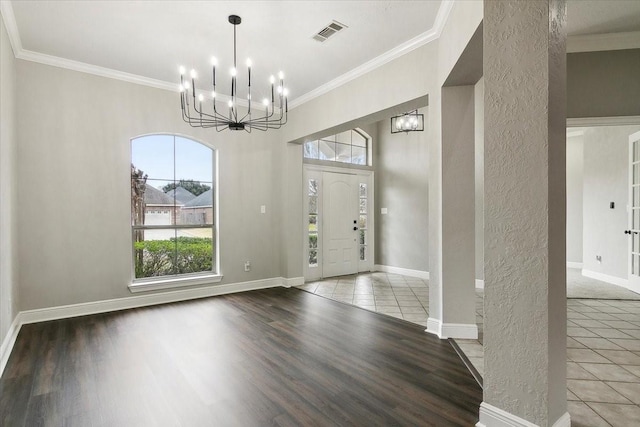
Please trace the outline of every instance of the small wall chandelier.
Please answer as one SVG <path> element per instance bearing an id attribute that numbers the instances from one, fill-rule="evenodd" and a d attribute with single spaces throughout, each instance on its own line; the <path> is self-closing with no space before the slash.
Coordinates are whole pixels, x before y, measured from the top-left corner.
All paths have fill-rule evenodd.
<path id="1" fill-rule="evenodd" d="M 251 85 L 251 59 L 247 60 L 248 81 L 247 92 L 248 107 L 245 113 L 239 113 L 238 108 L 236 37 L 236 26 L 241 23 L 241 18 L 236 15 L 231 15 L 227 18 L 234 28 L 234 45 L 233 68 L 231 68 L 231 95 L 224 113 L 217 109 L 216 72 L 217 61 L 215 57 L 211 59 L 212 69 L 212 86 L 211 99 L 206 99 L 203 93 L 196 94 L 196 80 L 197 74 L 195 70 L 191 70 L 191 83 L 185 76 L 185 68 L 180 66 L 180 89 L 181 107 L 183 120 L 193 127 L 214 128 L 219 132 L 226 129 L 235 130 L 244 130 L 250 133 L 254 129 L 265 131 L 269 129 L 278 129 L 287 122 L 288 108 L 288 92 L 284 85 L 284 77 L 281 71 L 278 76 L 279 84 L 275 87 L 276 80 L 274 76 L 270 76 L 271 92 L 271 99 L 264 98 L 263 105 L 265 110 L 256 117 L 252 108 Z"/>
<path id="2" fill-rule="evenodd" d="M 418 114 L 417 109 L 398 116 L 391 117 L 391 134 L 403 132 L 407 133 L 414 131 L 424 131 L 424 114 Z"/>

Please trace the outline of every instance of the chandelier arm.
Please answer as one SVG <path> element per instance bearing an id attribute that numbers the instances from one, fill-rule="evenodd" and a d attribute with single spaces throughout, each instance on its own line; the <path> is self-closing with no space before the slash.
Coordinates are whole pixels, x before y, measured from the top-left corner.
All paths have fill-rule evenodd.
<path id="1" fill-rule="evenodd" d="M 200 111 L 194 104 L 194 109 L 196 113 L 209 119 L 214 120 L 222 120 L 226 121 L 228 119 L 218 113 L 217 112 L 215 108 L 215 99 L 214 102 L 214 113 L 213 115 L 205 112 L 201 107 Z"/>
<path id="2" fill-rule="evenodd" d="M 184 113 L 193 120 L 198 120 L 198 121 L 202 120 L 204 122 L 229 122 L 228 118 L 223 116 L 216 111 L 214 112 L 214 116 L 201 110 L 194 106 L 194 111 L 199 117 L 195 117 L 191 115 L 191 110 L 187 103 L 186 108 L 182 108 Z"/>
<path id="3" fill-rule="evenodd" d="M 243 123 L 247 123 L 252 121 L 251 117 L 251 113 L 249 112 L 248 112 L 237 122 Z M 246 120 L 248 116 L 249 118 L 250 119 Z"/>
<path id="4" fill-rule="evenodd" d="M 251 122 L 254 123 L 266 124 L 269 123 L 277 123 L 282 122 L 283 117 L 286 121 L 286 114 L 282 115 L 282 116 L 275 120 L 269 120 L 269 118 L 262 117 L 260 118 L 252 119 Z"/>
<path id="5" fill-rule="evenodd" d="M 273 124 L 274 126 L 280 123 L 282 123 L 282 120 L 272 120 L 254 119 L 256 120 L 252 120 L 251 123 L 253 125 L 266 125 Z M 286 123 L 286 119 L 285 117 L 285 121 Z"/>
<path id="6" fill-rule="evenodd" d="M 213 115 L 205 113 L 206 114 L 210 117 L 214 118 L 217 120 L 226 121 L 224 122 L 228 121 L 228 118 L 224 116 L 224 115 L 217 111 L 215 97 L 213 100 L 213 109 L 214 113 Z"/>

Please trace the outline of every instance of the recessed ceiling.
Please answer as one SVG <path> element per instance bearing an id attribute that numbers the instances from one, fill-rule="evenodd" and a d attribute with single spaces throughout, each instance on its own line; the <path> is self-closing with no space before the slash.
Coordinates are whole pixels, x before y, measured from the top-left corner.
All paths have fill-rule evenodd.
<path id="1" fill-rule="evenodd" d="M 178 83 L 178 65 L 197 69 L 201 75 L 209 76 L 211 55 L 218 58 L 221 70 L 225 75 L 232 65 L 233 27 L 228 21 L 228 15 L 235 14 L 241 16 L 242 22 L 237 28 L 238 64 L 240 76 L 244 78 L 245 60 L 250 57 L 253 63 L 252 76 L 254 95 L 260 99 L 267 94 L 255 93 L 262 88 L 266 89 L 269 76 L 283 69 L 288 88 L 294 99 L 369 61 L 432 28 L 440 6 L 439 1 L 157 1 L 13 1 L 12 5 L 23 48 L 33 51 L 168 82 Z M 315 41 L 312 37 L 334 20 L 348 26 L 322 44 Z M 220 92 L 229 92 L 225 86 Z"/>
<path id="2" fill-rule="evenodd" d="M 244 61 L 250 57 L 253 62 L 252 76 L 254 97 L 261 99 L 266 94 L 268 77 L 283 69 L 292 100 L 298 98 L 399 46 L 434 30 L 440 8 L 446 9 L 446 4 L 438 0 L 420 1 L 123 1 L 11 1 L 22 49 L 173 84 L 177 89 L 179 65 L 198 70 L 202 77 L 209 77 L 211 56 L 217 56 L 223 75 L 232 65 L 233 26 L 227 22 L 228 15 L 234 14 L 242 16 L 242 24 L 237 28 L 238 60 L 240 76 L 245 72 Z M 640 30 L 640 0 L 614 0 L 608 1 L 568 0 L 568 34 L 577 35 L 635 31 Z M 348 26 L 322 44 L 314 40 L 313 36 L 334 20 Z M 219 87 L 219 92 L 227 93 L 229 88 Z"/>

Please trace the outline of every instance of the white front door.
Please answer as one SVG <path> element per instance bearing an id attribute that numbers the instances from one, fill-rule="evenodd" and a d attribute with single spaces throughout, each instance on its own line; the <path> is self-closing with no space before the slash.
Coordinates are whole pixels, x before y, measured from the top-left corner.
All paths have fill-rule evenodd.
<path id="1" fill-rule="evenodd" d="M 358 272 L 359 253 L 358 234 L 358 180 L 356 175 L 337 173 L 323 172 L 323 210 L 324 214 L 323 223 L 323 276 L 328 277 L 353 274 Z"/>
<path id="2" fill-rule="evenodd" d="M 629 138 L 629 210 L 629 221 L 628 219 L 629 229 L 624 232 L 629 235 L 629 278 L 628 283 L 631 290 L 640 293 L 640 132 L 632 134 Z"/>

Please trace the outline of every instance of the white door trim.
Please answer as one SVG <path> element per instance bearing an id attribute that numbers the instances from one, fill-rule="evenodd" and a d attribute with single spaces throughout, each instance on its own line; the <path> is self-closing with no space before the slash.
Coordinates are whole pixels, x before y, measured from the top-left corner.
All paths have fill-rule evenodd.
<path id="1" fill-rule="evenodd" d="M 633 218 L 634 216 L 634 187 L 634 152 L 633 148 L 635 142 L 640 141 L 640 132 L 635 132 L 629 136 L 628 153 L 628 205 L 628 224 L 627 231 L 631 230 L 632 234 L 628 237 L 628 278 L 626 287 L 636 292 L 640 291 L 640 274 L 633 274 L 633 241 L 640 237 L 636 234 L 640 228 L 640 224 L 634 224 Z M 638 272 L 638 268 L 636 268 L 636 272 Z"/>
<path id="2" fill-rule="evenodd" d="M 367 220 L 368 258 L 365 265 L 360 264 L 359 268 L 359 272 L 370 271 L 374 271 L 375 247 L 375 202 L 374 171 L 365 169 L 303 163 L 303 184 L 302 188 L 303 194 L 303 234 L 303 270 L 305 281 L 317 280 L 324 277 L 322 267 L 323 260 L 321 255 L 322 249 L 318 247 L 318 267 L 310 268 L 308 264 L 309 249 L 308 238 L 308 217 L 309 213 L 308 198 L 308 179 L 315 177 L 321 181 L 322 173 L 327 172 L 354 175 L 367 178 L 368 184 L 367 210 L 368 214 Z M 321 207 L 323 202 L 322 195 L 323 187 L 320 181 L 318 202 L 319 216 L 322 217 Z M 318 226 L 318 241 L 321 242 L 321 238 L 322 228 L 320 219 Z"/>

